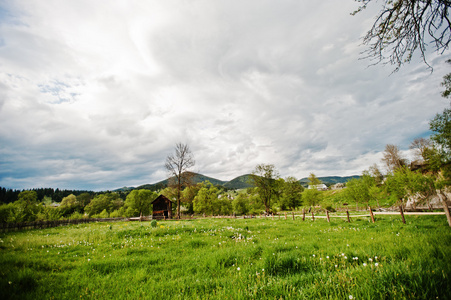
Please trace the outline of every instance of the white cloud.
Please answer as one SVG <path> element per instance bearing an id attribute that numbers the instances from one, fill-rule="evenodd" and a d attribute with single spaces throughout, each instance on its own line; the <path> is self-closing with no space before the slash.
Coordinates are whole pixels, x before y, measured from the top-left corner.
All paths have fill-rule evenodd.
<path id="1" fill-rule="evenodd" d="M 0 24 L 0 186 L 19 188 L 46 186 L 69 188 L 104 189 L 155 182 L 165 178 L 164 161 L 177 141 L 188 142 L 196 155 L 196 171 L 224 180 L 249 172 L 259 163 L 273 163 L 283 176 L 303 177 L 314 171 L 319 176 L 357 174 L 379 160 L 386 143 L 398 144 L 404 150 L 414 137 L 427 135 L 429 119 L 447 105 L 440 97 L 440 79 L 448 72 L 444 56 L 433 59 L 434 73 L 430 73 L 421 62 L 408 65 L 390 77 L 391 68 L 379 66 L 367 68 L 369 61 L 359 60 L 360 38 L 370 25 L 378 9 L 373 7 L 353 17 L 348 14 L 357 7 L 355 2 L 230 1 L 224 2 L 200 1 L 51 1 L 24 1 L 6 1 L 2 7 L 9 15 Z"/>

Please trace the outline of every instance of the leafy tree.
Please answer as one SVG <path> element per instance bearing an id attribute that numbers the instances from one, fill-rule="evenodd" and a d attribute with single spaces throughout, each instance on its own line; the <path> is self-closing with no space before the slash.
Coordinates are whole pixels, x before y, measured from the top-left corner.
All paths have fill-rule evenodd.
<path id="1" fill-rule="evenodd" d="M 83 208 L 88 205 L 93 197 L 92 196 L 90 193 L 84 192 L 86 193 L 81 193 L 80 195 L 76 196 L 78 202 Z"/>
<path id="2" fill-rule="evenodd" d="M 266 213 L 269 214 L 270 212 L 270 205 L 271 199 L 274 195 L 276 190 L 277 185 L 276 184 L 276 180 L 279 176 L 277 171 L 274 166 L 275 165 L 270 164 L 266 165 L 265 164 L 257 165 L 250 177 L 252 182 L 257 189 L 259 195 L 261 200 L 264 204 Z"/>
<path id="3" fill-rule="evenodd" d="M 442 92 L 442 97 L 447 98 L 451 95 L 451 73 L 447 73 L 443 78 L 443 80 L 441 84 L 441 85 L 445 87 L 445 91 Z M 451 64 L 451 59 L 450 59 L 446 61 L 447 63 Z"/>
<path id="4" fill-rule="evenodd" d="M 34 191 L 22 191 L 18 196 L 18 200 L 13 203 L 15 208 L 11 215 L 13 219 L 12 221 L 17 222 L 24 222 L 35 221 L 37 214 L 41 208 L 37 200 L 37 193 Z"/>
<path id="5" fill-rule="evenodd" d="M 408 174 L 407 174 L 410 170 L 405 167 L 396 169 L 393 173 L 388 174 L 386 180 L 384 184 L 387 192 L 392 200 L 392 203 L 404 204 L 407 200 L 409 195 L 409 185 Z"/>
<path id="6" fill-rule="evenodd" d="M 308 185 L 312 186 L 316 186 L 322 184 L 321 180 L 318 179 L 314 173 L 310 173 L 309 177 L 308 178 Z"/>
<path id="7" fill-rule="evenodd" d="M 177 204 L 177 218 L 180 219 L 180 214 L 181 194 L 183 187 L 189 185 L 192 173 L 187 170 L 195 165 L 194 157 L 188 145 L 187 144 L 177 143 L 175 149 L 175 154 L 168 155 L 165 164 L 166 168 L 172 177 L 170 184 L 171 185 L 176 188 L 177 192 L 176 198 Z"/>
<path id="8" fill-rule="evenodd" d="M 85 212 L 90 216 L 96 215 L 101 213 L 105 209 L 109 213 L 120 208 L 124 205 L 123 201 L 118 194 L 114 193 L 104 193 L 106 194 L 101 194 L 94 197 L 90 203 L 85 207 Z"/>
<path id="9" fill-rule="evenodd" d="M 302 194 L 302 198 L 305 205 L 306 204 L 310 206 L 315 206 L 320 203 L 321 200 L 323 195 L 321 194 L 323 193 L 315 188 L 311 188 L 313 189 L 305 189 Z"/>
<path id="10" fill-rule="evenodd" d="M 442 114 L 438 114 L 431 120 L 429 124 L 430 126 L 430 130 L 435 133 L 430 137 L 436 144 L 440 146 L 442 150 L 446 153 L 451 150 L 451 108 L 445 108 Z"/>
<path id="11" fill-rule="evenodd" d="M 64 217 L 65 216 L 70 215 L 76 211 L 81 212 L 83 211 L 83 207 L 78 201 L 76 196 L 72 194 L 70 194 L 62 199 L 61 203 L 59 207 Z"/>
<path id="12" fill-rule="evenodd" d="M 426 59 L 426 53 L 427 45 L 431 42 L 435 51 L 442 54 L 448 48 L 451 38 L 451 23 L 447 13 L 450 6 L 450 1 L 446 0 L 385 0 L 383 7 L 376 19 L 372 27 L 366 34 L 363 39 L 363 44 L 370 47 L 365 51 L 366 57 L 376 61 L 375 63 L 389 63 L 396 66 L 395 71 L 399 70 L 402 65 L 410 62 L 415 52 L 418 51 L 426 65 L 430 67 Z M 356 0 L 362 3 L 358 10 L 353 13 L 356 14 L 365 8 L 373 0 Z"/>
<path id="13" fill-rule="evenodd" d="M 282 207 L 287 207 L 293 210 L 298 206 L 302 205 L 302 193 L 304 189 L 298 180 L 294 177 L 288 177 L 283 181 L 282 190 L 282 197 L 281 195 L 282 203 Z"/>
<path id="14" fill-rule="evenodd" d="M 249 197 L 244 193 L 238 193 L 238 195 L 233 199 L 232 204 L 233 212 L 237 214 L 243 215 L 248 213 L 250 208 L 249 201 Z"/>
<path id="15" fill-rule="evenodd" d="M 193 205 L 193 201 L 198 192 L 202 187 L 202 183 L 198 183 L 198 184 L 186 187 L 182 192 L 181 199 L 182 202 L 185 207 L 186 205 L 187 213 L 191 214 L 194 212 Z"/>
<path id="16" fill-rule="evenodd" d="M 193 208 L 196 213 L 212 214 L 216 211 L 214 207 L 218 199 L 218 189 L 209 182 L 207 181 L 203 183 L 203 187 L 198 192 L 193 201 Z"/>
<path id="17" fill-rule="evenodd" d="M 364 172 L 360 178 L 354 178 L 348 181 L 346 185 L 346 189 L 345 191 L 348 196 L 356 202 L 356 208 L 359 202 L 363 202 L 369 205 L 370 200 L 375 199 L 378 201 L 378 193 L 379 191 L 376 186 L 376 182 L 374 178 L 368 172 Z"/>
<path id="18" fill-rule="evenodd" d="M 125 203 L 126 212 L 127 216 L 135 216 L 148 215 L 152 212 L 152 207 L 151 203 L 158 197 L 158 194 L 149 190 L 143 189 L 138 190 L 134 190 L 129 193 L 126 198 Z"/>

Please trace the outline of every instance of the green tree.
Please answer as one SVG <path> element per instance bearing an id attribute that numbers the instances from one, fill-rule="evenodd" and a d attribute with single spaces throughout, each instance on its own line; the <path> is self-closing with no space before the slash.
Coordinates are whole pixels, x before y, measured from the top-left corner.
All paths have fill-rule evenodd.
<path id="1" fill-rule="evenodd" d="M 323 195 L 321 191 L 320 191 L 315 188 L 311 188 L 309 189 L 305 189 L 302 194 L 302 198 L 305 205 L 306 204 L 310 206 L 315 206 L 319 204 L 321 202 L 322 198 Z"/>
<path id="2" fill-rule="evenodd" d="M 282 208 L 287 207 L 293 210 L 297 207 L 302 205 L 302 194 L 304 190 L 304 189 L 298 180 L 294 177 L 287 177 L 284 181 L 282 187 L 282 193 L 281 197 L 282 201 Z"/>
<path id="3" fill-rule="evenodd" d="M 169 184 L 175 188 L 177 192 L 176 196 L 177 206 L 177 218 L 180 219 L 181 194 L 183 187 L 187 186 L 191 184 L 190 180 L 194 173 L 188 172 L 189 168 L 193 167 L 195 163 L 194 157 L 188 145 L 187 144 L 177 143 L 175 149 L 175 154 L 171 154 L 167 156 L 165 166 L 168 171 L 172 177 Z"/>
<path id="4" fill-rule="evenodd" d="M 203 187 L 198 192 L 193 201 L 193 206 L 194 212 L 199 213 L 210 214 L 210 215 L 214 213 L 215 207 L 214 207 L 218 199 L 218 189 L 214 186 L 208 181 L 203 183 Z"/>
<path id="5" fill-rule="evenodd" d="M 443 78 L 443 80 L 441 84 L 441 85 L 445 87 L 445 91 L 442 92 L 441 96 L 448 99 L 451 94 L 451 73 L 447 73 Z M 451 64 L 451 59 L 450 59 L 446 61 L 447 63 Z"/>
<path id="6" fill-rule="evenodd" d="M 198 183 L 198 184 L 186 187 L 182 192 L 181 199 L 181 201 L 186 208 L 186 212 L 190 214 L 194 213 L 193 205 L 193 201 L 198 192 L 202 187 L 202 183 Z"/>
<path id="7" fill-rule="evenodd" d="M 250 177 L 253 184 L 257 189 L 258 193 L 263 204 L 264 204 L 266 213 L 269 214 L 271 206 L 270 207 L 271 199 L 275 193 L 277 185 L 276 179 L 279 177 L 278 173 L 273 164 L 267 164 L 269 165 L 262 164 L 258 164 Z"/>
<path id="8" fill-rule="evenodd" d="M 90 202 L 93 197 L 92 196 L 90 193 L 81 193 L 80 195 L 76 196 L 78 202 L 83 208 L 87 206 Z"/>
<path id="9" fill-rule="evenodd" d="M 451 108 L 445 108 L 442 114 L 438 114 L 431 120 L 429 124 L 430 126 L 430 130 L 434 132 L 431 138 L 440 148 L 445 156 L 448 156 L 448 154 L 451 149 Z"/>
<path id="10" fill-rule="evenodd" d="M 314 173 L 310 173 L 309 177 L 308 178 L 308 185 L 312 186 L 316 186 L 322 184 L 321 180 L 318 179 Z"/>
<path id="11" fill-rule="evenodd" d="M 85 208 L 85 212 L 90 216 L 100 214 L 104 209 L 109 213 L 113 211 L 121 208 L 124 204 L 123 200 L 119 196 L 118 194 L 114 193 L 107 193 L 103 194 L 100 194 L 94 197 L 91 201 Z"/>
<path id="12" fill-rule="evenodd" d="M 72 194 L 70 194 L 62 199 L 59 208 L 63 216 L 66 216 L 71 214 L 75 212 L 75 211 L 79 212 L 83 212 L 83 207 L 78 201 L 76 196 Z"/>
<path id="13" fill-rule="evenodd" d="M 363 44 L 368 46 L 368 49 L 364 52 L 366 56 L 377 63 L 389 63 L 396 66 L 395 71 L 399 70 L 402 65 L 410 62 L 415 52 L 419 52 L 425 64 L 430 67 L 427 62 L 426 55 L 427 45 L 431 45 L 436 52 L 441 53 L 448 49 L 449 44 L 451 40 L 451 23 L 447 13 L 450 6 L 450 1 L 446 0 L 385 0 L 383 7 L 376 19 L 372 27 L 366 34 L 363 39 Z M 358 10 L 353 13 L 355 14 L 366 8 L 369 3 L 374 0 L 355 0 L 362 3 Z"/>
<path id="14" fill-rule="evenodd" d="M 128 217 L 145 215 L 149 215 L 152 211 L 152 207 L 151 203 L 158 197 L 158 194 L 149 190 L 143 189 L 138 190 L 134 190 L 130 192 L 127 196 L 125 201 L 125 205 L 126 213 Z"/>
<path id="15" fill-rule="evenodd" d="M 249 198 L 246 193 L 238 193 L 238 195 L 234 198 L 232 202 L 233 212 L 237 214 L 243 215 L 248 213 L 250 208 L 249 202 Z"/>
<path id="16" fill-rule="evenodd" d="M 42 207 L 39 204 L 37 200 L 37 195 L 36 191 L 21 191 L 18 196 L 18 200 L 13 203 L 15 208 L 11 216 L 14 222 L 25 222 L 34 221 L 36 218 L 38 213 Z"/>

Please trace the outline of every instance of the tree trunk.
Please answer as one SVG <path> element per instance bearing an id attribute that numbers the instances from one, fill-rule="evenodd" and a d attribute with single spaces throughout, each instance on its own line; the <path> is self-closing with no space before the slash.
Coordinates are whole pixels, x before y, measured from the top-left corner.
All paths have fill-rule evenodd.
<path id="1" fill-rule="evenodd" d="M 369 209 L 372 221 L 372 223 L 375 223 L 375 221 L 374 217 L 373 212 L 370 206 L 368 207 Z"/>
<path id="2" fill-rule="evenodd" d="M 406 223 L 403 210 L 402 205 L 399 206 L 401 217 L 402 215 L 402 221 L 405 225 Z"/>
<path id="3" fill-rule="evenodd" d="M 450 213 L 446 200 L 447 197 L 446 196 L 441 190 L 437 190 L 437 194 L 441 201 L 442 202 L 449 226 L 451 227 L 451 217 Z"/>

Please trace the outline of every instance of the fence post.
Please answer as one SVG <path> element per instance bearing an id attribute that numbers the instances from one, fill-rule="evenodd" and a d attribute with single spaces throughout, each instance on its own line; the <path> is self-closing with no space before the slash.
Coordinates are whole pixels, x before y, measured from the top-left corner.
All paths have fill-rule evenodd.
<path id="1" fill-rule="evenodd" d="M 303 208 L 303 215 L 302 220 L 305 221 L 305 208 Z"/>
<path id="2" fill-rule="evenodd" d="M 314 221 L 314 214 L 313 209 L 311 213 L 312 213 L 312 221 Z"/>
<path id="3" fill-rule="evenodd" d="M 402 203 L 399 207 L 402 218 L 402 221 L 405 225 L 406 223 L 402 207 Z"/>
<path id="4" fill-rule="evenodd" d="M 330 221 L 329 211 L 327 210 L 326 210 L 327 222 L 331 222 Z"/>
<path id="5" fill-rule="evenodd" d="M 287 220 L 287 213 L 285 211 L 285 220 Z"/>
<path id="6" fill-rule="evenodd" d="M 348 223 L 350 223 L 350 219 L 349 212 L 347 209 L 346 211 Z"/>
<path id="7" fill-rule="evenodd" d="M 293 210 L 292 215 L 293 220 L 295 220 L 295 217 L 294 212 Z"/>
<path id="8" fill-rule="evenodd" d="M 372 221 L 372 223 L 375 223 L 375 219 L 371 208 L 369 205 L 368 209 L 369 207 L 370 214 Z"/>

